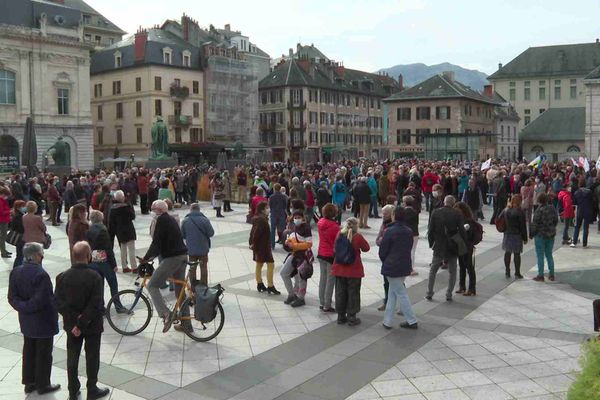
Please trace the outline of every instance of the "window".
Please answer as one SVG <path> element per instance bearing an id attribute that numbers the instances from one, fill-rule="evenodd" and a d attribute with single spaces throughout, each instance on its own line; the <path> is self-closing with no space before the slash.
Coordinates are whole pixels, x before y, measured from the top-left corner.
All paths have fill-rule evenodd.
<path id="1" fill-rule="evenodd" d="M 155 116 L 162 116 L 162 102 L 160 99 L 156 99 L 155 102 Z"/>
<path id="2" fill-rule="evenodd" d="M 194 102 L 193 105 L 193 116 L 194 118 L 198 118 L 200 113 L 200 104 L 198 102 Z"/>
<path id="3" fill-rule="evenodd" d="M 142 115 L 142 102 L 141 100 L 137 100 L 136 103 L 136 117 L 141 117 Z"/>
<path id="4" fill-rule="evenodd" d="M 116 129 L 116 141 L 118 145 L 122 144 L 122 129 Z"/>
<path id="5" fill-rule="evenodd" d="M 116 119 L 120 119 L 123 118 L 123 103 L 116 103 Z"/>
<path id="6" fill-rule="evenodd" d="M 95 37 L 95 42 L 98 44 L 102 43 L 101 42 L 101 36 L 97 35 Z"/>
<path id="7" fill-rule="evenodd" d="M 540 87 L 538 90 L 538 94 L 539 100 L 545 100 L 546 98 L 546 88 L 544 87 Z"/>
<path id="8" fill-rule="evenodd" d="M 182 60 L 183 66 L 190 67 L 191 65 L 191 54 L 188 52 L 184 51 L 182 56 Z"/>
<path id="9" fill-rule="evenodd" d="M 162 89 L 162 80 L 160 76 L 156 76 L 155 79 L 155 90 L 157 91 L 161 91 Z"/>
<path id="10" fill-rule="evenodd" d="M 181 143 L 182 141 L 182 139 L 181 128 L 175 128 L 175 142 L 177 143 Z"/>
<path id="11" fill-rule="evenodd" d="M 531 89 L 529 87 L 525 87 L 524 90 L 524 99 L 525 101 L 529 101 L 531 96 Z"/>
<path id="12" fill-rule="evenodd" d="M 121 94 L 121 81 L 114 81 L 112 82 L 113 88 L 113 95 L 117 95 Z"/>
<path id="13" fill-rule="evenodd" d="M 175 78 L 174 81 L 174 86 L 178 88 L 181 87 L 181 79 Z"/>
<path id="14" fill-rule="evenodd" d="M 83 14 L 82 16 L 83 20 L 83 24 L 86 24 L 87 25 L 91 23 L 91 16 L 89 15 Z"/>
<path id="15" fill-rule="evenodd" d="M 419 120 L 429 120 L 430 118 L 430 108 L 428 107 L 417 107 L 416 111 L 417 117 L 416 119 Z"/>
<path id="16" fill-rule="evenodd" d="M 290 92 L 290 96 L 292 100 L 292 104 L 295 105 L 299 105 L 301 101 L 301 89 L 291 89 Z"/>
<path id="17" fill-rule="evenodd" d="M 509 100 L 511 101 L 515 101 L 516 99 L 516 89 L 514 88 L 510 88 L 509 91 Z"/>
<path id="18" fill-rule="evenodd" d="M 168 49 L 163 49 L 163 62 L 166 64 L 171 64 L 172 62 L 172 52 Z"/>
<path id="19" fill-rule="evenodd" d="M 423 142 L 424 140 L 424 139 L 423 135 L 427 135 L 430 134 L 430 129 L 417 129 L 416 132 L 415 140 L 415 144 L 419 144 Z"/>
<path id="20" fill-rule="evenodd" d="M 199 92 L 199 81 L 193 81 L 192 84 L 193 91 L 192 89 L 193 94 L 198 94 Z"/>
<path id="21" fill-rule="evenodd" d="M 85 34 L 84 36 L 84 40 L 87 42 L 91 42 L 92 41 L 92 37 L 91 34 Z"/>
<path id="22" fill-rule="evenodd" d="M 576 79 L 570 79 L 570 85 L 576 85 L 576 81 L 577 83 Z"/>
<path id="23" fill-rule="evenodd" d="M 114 56 L 114 61 L 115 68 L 120 68 L 122 65 L 122 56 L 120 52 L 116 52 Z"/>
<path id="24" fill-rule="evenodd" d="M 567 152 L 570 153 L 580 153 L 581 151 L 579 147 L 575 145 L 572 145 L 568 147 Z"/>
<path id="25" fill-rule="evenodd" d="M 61 115 L 68 115 L 69 113 L 69 90 L 60 88 L 57 90 L 58 100 L 58 114 Z"/>
<path id="26" fill-rule="evenodd" d="M 555 86 L 560 86 L 561 84 L 561 80 L 555 80 Z"/>
<path id="27" fill-rule="evenodd" d="M 514 87 L 516 86 L 516 82 L 512 81 L 510 82 L 509 83 L 509 87 Z"/>
<path id="28" fill-rule="evenodd" d="M 540 87 L 545 86 L 546 81 L 542 80 L 541 80 L 538 82 Z"/>
<path id="29" fill-rule="evenodd" d="M 99 127 L 98 129 L 97 127 L 97 141 L 98 145 L 103 145 L 103 128 Z"/>
<path id="30" fill-rule="evenodd" d="M 141 90 L 141 77 L 136 77 L 136 78 L 135 82 L 136 92 L 140 92 Z"/>
<path id="31" fill-rule="evenodd" d="M 199 128 L 191 128 L 190 131 L 190 142 L 199 142 Z"/>
<path id="32" fill-rule="evenodd" d="M 312 126 L 312 124 L 317 124 L 318 114 L 317 112 L 311 112 L 313 111 L 309 112 L 309 122 Z"/>
<path id="33" fill-rule="evenodd" d="M 102 84 L 95 84 L 94 87 L 94 97 L 102 97 Z M 1 77 L 1 72 L 0 75 Z"/>
<path id="34" fill-rule="evenodd" d="M 97 108 L 97 119 L 98 121 L 102 121 L 103 119 L 103 107 L 102 105 L 98 105 Z"/>
<path id="35" fill-rule="evenodd" d="M 525 126 L 529 124 L 531 121 L 531 117 L 529 116 L 524 116 L 524 122 Z"/>
<path id="36" fill-rule="evenodd" d="M 179 101 L 174 101 L 173 103 L 174 111 L 174 115 L 179 116 L 181 115 L 182 109 L 182 103 Z"/>
<path id="37" fill-rule="evenodd" d="M 438 119 L 445 120 L 450 119 L 450 107 L 444 106 L 442 107 L 436 107 L 436 119 Z"/>
<path id="38" fill-rule="evenodd" d="M 554 89 L 554 99 L 556 100 L 560 100 L 561 98 L 561 88 L 560 86 L 556 86 Z"/>
<path id="39" fill-rule="evenodd" d="M 411 120 L 411 108 L 409 107 L 402 107 L 397 109 L 397 120 Z"/>
<path id="40" fill-rule="evenodd" d="M 397 131 L 396 144 L 400 145 L 401 144 L 410 144 L 410 129 L 398 129 Z"/>
<path id="41" fill-rule="evenodd" d="M 577 97 L 577 87 L 575 86 L 570 86 L 570 98 L 571 100 L 575 100 Z"/>
<path id="42" fill-rule="evenodd" d="M 545 109 L 541 108 L 543 109 L 539 109 L 539 114 L 543 114 L 541 113 L 545 112 Z"/>
<path id="43" fill-rule="evenodd" d="M 143 142 L 142 128 L 141 127 L 137 127 L 136 132 L 136 141 L 138 144 Z"/>

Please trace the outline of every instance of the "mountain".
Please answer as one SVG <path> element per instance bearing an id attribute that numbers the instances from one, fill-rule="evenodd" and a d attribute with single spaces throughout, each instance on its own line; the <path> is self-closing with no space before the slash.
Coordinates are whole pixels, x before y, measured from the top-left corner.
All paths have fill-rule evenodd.
<path id="1" fill-rule="evenodd" d="M 397 79 L 399 74 L 403 75 L 404 86 L 413 86 L 435 75 L 448 71 L 454 71 L 456 80 L 476 90 L 482 91 L 484 86 L 490 83 L 486 80 L 487 74 L 476 70 L 471 70 L 449 63 L 443 63 L 429 66 L 422 63 L 413 63 L 415 64 L 397 65 L 392 67 L 381 69 L 380 72 L 385 72 L 392 77 Z"/>

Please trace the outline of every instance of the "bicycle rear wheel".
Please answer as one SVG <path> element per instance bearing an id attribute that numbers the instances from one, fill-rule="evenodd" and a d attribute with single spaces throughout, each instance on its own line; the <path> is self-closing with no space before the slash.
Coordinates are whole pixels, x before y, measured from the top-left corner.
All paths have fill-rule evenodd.
<path id="1" fill-rule="evenodd" d="M 138 291 L 130 289 L 126 289 L 121 291 L 114 297 L 109 300 L 106 309 L 106 317 L 109 324 L 115 331 L 123 335 L 130 336 L 135 335 L 141 332 L 147 327 L 151 320 L 153 311 L 151 304 L 147 297 L 142 294 L 138 295 Z M 118 306 L 119 301 L 122 307 Z"/>
<path id="2" fill-rule="evenodd" d="M 211 322 L 203 323 L 195 319 L 193 315 L 194 313 L 194 307 L 192 303 L 192 299 L 187 298 L 182 305 L 179 318 L 181 324 L 187 336 L 196 341 L 203 342 L 209 341 L 215 338 L 223 328 L 225 320 L 225 316 L 223 308 L 220 302 L 217 303 L 215 318 Z"/>

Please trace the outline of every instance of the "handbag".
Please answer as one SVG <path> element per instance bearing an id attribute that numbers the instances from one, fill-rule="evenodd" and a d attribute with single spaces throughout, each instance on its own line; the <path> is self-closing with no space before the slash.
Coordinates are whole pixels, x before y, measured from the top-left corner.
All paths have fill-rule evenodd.
<path id="1" fill-rule="evenodd" d="M 6 239 L 6 243 L 7 243 L 13 246 L 17 246 L 20 241 L 21 243 L 22 239 L 22 234 L 15 231 L 16 230 L 12 230 L 7 233 Z"/>
<path id="2" fill-rule="evenodd" d="M 463 255 L 467 254 L 468 250 L 465 242 L 462 236 L 457 232 L 451 235 L 448 231 L 447 227 L 445 227 L 446 236 L 448 239 L 448 247 L 451 252 L 459 256 L 463 256 Z"/>
<path id="3" fill-rule="evenodd" d="M 506 230 L 506 223 L 505 210 L 504 210 L 496 217 L 495 222 L 495 224 L 496 228 L 499 233 L 504 233 Z"/>
<path id="4" fill-rule="evenodd" d="M 52 239 L 50 235 L 46 233 L 45 236 L 45 240 L 43 244 L 43 248 L 48 250 L 52 243 Z"/>

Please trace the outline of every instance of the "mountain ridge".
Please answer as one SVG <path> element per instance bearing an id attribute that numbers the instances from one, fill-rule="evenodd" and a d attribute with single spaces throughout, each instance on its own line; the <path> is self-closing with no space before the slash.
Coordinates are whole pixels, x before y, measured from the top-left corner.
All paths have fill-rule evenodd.
<path id="1" fill-rule="evenodd" d="M 488 74 L 482 72 L 477 70 L 468 69 L 448 62 L 431 65 L 427 65 L 423 63 L 401 64 L 386 68 L 382 68 L 377 72 L 384 72 L 397 80 L 399 74 L 403 74 L 403 83 L 405 87 L 413 86 L 433 76 L 447 71 L 451 71 L 455 73 L 455 79 L 460 82 L 476 90 L 482 91 L 484 86 L 488 84 L 487 78 Z"/>

